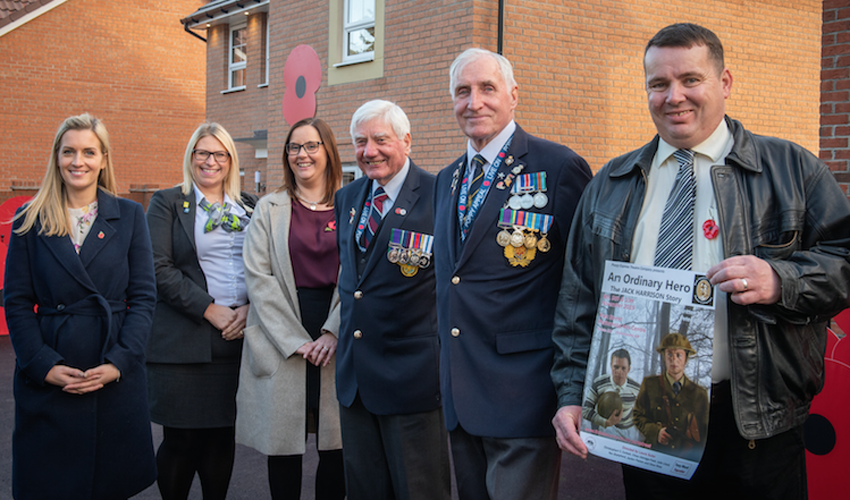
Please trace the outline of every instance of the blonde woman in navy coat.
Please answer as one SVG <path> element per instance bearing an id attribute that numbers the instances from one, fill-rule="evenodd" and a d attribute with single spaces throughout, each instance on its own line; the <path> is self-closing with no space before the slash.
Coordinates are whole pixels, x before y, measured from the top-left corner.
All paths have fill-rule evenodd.
<path id="1" fill-rule="evenodd" d="M 100 121 L 86 114 L 66 119 L 57 132 L 43 184 L 34 199 L 17 213 L 8 253 L 4 288 L 6 317 L 17 360 L 14 379 L 15 427 L 13 434 L 13 494 L 16 499 L 127 499 L 154 482 L 156 473 L 147 404 L 144 365 L 144 348 L 150 329 L 155 300 L 155 285 L 150 241 L 142 207 L 137 203 L 115 197 L 115 184 L 108 133 Z"/>

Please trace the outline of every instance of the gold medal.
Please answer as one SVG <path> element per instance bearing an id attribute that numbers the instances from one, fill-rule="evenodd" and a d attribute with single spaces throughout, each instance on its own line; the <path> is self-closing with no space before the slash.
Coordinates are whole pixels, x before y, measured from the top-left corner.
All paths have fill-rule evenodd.
<path id="1" fill-rule="evenodd" d="M 546 234 L 542 234 L 541 237 L 537 243 L 536 247 L 540 252 L 544 253 L 548 252 L 551 248 L 551 242 L 547 239 Z"/>
<path id="2" fill-rule="evenodd" d="M 418 272 L 419 266 L 415 265 L 405 264 L 400 264 L 400 269 L 402 274 L 406 277 L 411 277 L 415 276 Z"/>
<path id="3" fill-rule="evenodd" d="M 508 231 L 504 229 L 498 233 L 496 240 L 500 247 L 504 247 L 508 246 L 511 242 L 511 235 Z"/>
<path id="4" fill-rule="evenodd" d="M 525 235 L 524 240 L 524 246 L 529 249 L 536 248 L 538 243 L 538 239 L 536 235 L 532 232 Z"/>

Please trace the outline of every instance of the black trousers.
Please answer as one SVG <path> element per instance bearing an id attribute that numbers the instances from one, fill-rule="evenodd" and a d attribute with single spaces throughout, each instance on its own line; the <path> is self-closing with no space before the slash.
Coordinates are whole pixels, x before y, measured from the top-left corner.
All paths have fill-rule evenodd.
<path id="1" fill-rule="evenodd" d="M 769 438 L 751 441 L 740 436 L 737 429 L 732 408 L 731 385 L 728 381 L 713 386 L 705 453 L 694 476 L 688 481 L 624 465 L 623 477 L 628 500 L 659 499 L 689 499 L 745 498 L 749 500 L 764 499 L 783 499 L 794 500 L 807 498 L 807 489 L 803 425 Z"/>

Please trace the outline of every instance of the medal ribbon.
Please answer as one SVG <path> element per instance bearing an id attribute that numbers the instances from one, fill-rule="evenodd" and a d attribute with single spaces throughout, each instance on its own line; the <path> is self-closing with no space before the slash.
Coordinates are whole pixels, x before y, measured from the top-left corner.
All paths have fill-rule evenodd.
<path id="1" fill-rule="evenodd" d="M 465 240 L 465 238 L 468 234 L 471 224 L 480 208 L 493 181 L 504 157 L 512 141 L 513 134 L 506 142 L 495 159 L 486 172 L 484 180 L 477 194 L 468 207 L 467 207 L 469 186 L 471 179 L 472 171 L 467 164 L 465 177 L 462 183 L 458 201 L 458 215 L 461 232 L 461 240 Z"/>
<path id="2" fill-rule="evenodd" d="M 541 172 L 531 173 L 518 176 L 516 181 L 512 187 L 511 194 L 517 194 L 531 192 L 542 192 L 547 190 L 546 183 L 546 171 Z"/>
<path id="3" fill-rule="evenodd" d="M 391 246 L 393 246 L 404 249 L 419 250 L 423 253 L 430 255 L 432 253 L 433 241 L 434 236 L 420 233 L 393 228 L 391 236 Z"/>
<path id="4" fill-rule="evenodd" d="M 503 228 L 518 227 L 538 231 L 544 234 L 548 233 L 553 223 L 554 219 L 552 215 L 523 211 L 519 211 L 503 208 L 500 213 L 499 226 Z"/>

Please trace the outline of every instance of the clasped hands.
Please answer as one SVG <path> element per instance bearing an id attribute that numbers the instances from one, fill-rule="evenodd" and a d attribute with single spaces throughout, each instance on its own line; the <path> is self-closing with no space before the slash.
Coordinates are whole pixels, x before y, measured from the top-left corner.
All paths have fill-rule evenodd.
<path id="1" fill-rule="evenodd" d="M 62 388 L 64 392 L 80 395 L 93 392 L 102 388 L 109 383 L 118 380 L 121 374 L 115 365 L 108 363 L 90 369 L 85 371 L 65 365 L 54 365 L 45 377 L 45 382 Z"/>

